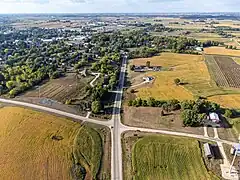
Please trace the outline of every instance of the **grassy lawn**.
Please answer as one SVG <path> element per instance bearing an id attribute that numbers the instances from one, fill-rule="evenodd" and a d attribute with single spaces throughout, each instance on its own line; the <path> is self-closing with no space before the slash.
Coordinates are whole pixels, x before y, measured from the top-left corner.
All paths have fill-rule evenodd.
<path id="1" fill-rule="evenodd" d="M 4 107 L 0 109 L 1 122 L 0 120 L 0 151 L 1 159 L 0 168 L 1 170 L 0 179 L 9 179 L 10 176 L 13 179 L 71 179 L 74 177 L 82 178 L 86 175 L 88 177 L 95 177 L 98 172 L 101 161 L 102 152 L 101 139 L 97 131 L 85 126 L 82 126 L 78 123 L 69 120 L 69 119 L 57 117 L 52 115 L 17 107 Z M 83 164 L 88 161 L 89 169 Z M 79 154 L 83 155 L 84 159 L 83 160 L 79 158 Z M 86 167 L 85 170 L 81 167 Z"/>
<path id="2" fill-rule="evenodd" d="M 222 94 L 236 94 L 240 91 L 230 89 L 226 89 L 218 87 L 211 79 L 206 65 L 201 55 L 191 55 L 181 54 L 167 53 L 163 53 L 159 56 L 157 56 L 150 58 L 133 59 L 132 64 L 138 65 L 142 65 L 146 64 L 146 61 L 150 61 L 152 65 L 158 65 L 171 70 L 167 71 L 155 72 L 150 72 L 146 73 L 146 75 L 155 77 L 154 83 L 152 85 L 138 89 L 136 95 L 141 98 L 145 99 L 149 97 L 153 97 L 157 99 L 161 99 L 166 100 L 175 98 L 181 100 L 192 99 L 196 96 L 202 96 L 207 97 Z M 174 82 L 174 78 L 179 78 L 183 82 L 187 84 L 180 86 L 176 86 Z"/>
<path id="3" fill-rule="evenodd" d="M 167 179 L 171 180 L 180 179 L 184 180 L 187 179 L 196 180 L 215 179 L 219 179 L 210 172 L 208 172 L 201 157 L 201 152 L 198 141 L 196 140 L 166 136 L 146 136 L 137 141 L 132 150 L 132 159 L 133 175 L 133 179 L 138 180 L 150 180 L 154 179 L 163 180 Z"/>

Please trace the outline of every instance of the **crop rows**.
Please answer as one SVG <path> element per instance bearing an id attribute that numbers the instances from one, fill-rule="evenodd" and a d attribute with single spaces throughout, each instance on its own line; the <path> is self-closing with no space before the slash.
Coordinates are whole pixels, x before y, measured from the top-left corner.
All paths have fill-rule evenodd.
<path id="1" fill-rule="evenodd" d="M 211 76 L 215 81 L 218 86 L 225 87 L 240 88 L 240 65 L 235 62 L 232 58 L 224 56 L 213 56 L 207 55 L 206 58 L 206 62 Z"/>
<path id="2" fill-rule="evenodd" d="M 160 180 L 171 179 L 191 179 L 193 180 L 210 179 L 214 178 L 207 172 L 207 170 L 201 158 L 201 153 L 198 147 L 198 142 L 192 140 L 161 136 L 149 136 L 143 138 L 136 143 L 133 148 L 132 153 L 132 165 L 132 169 L 134 174 L 133 179 L 135 180 L 156 179 Z"/>

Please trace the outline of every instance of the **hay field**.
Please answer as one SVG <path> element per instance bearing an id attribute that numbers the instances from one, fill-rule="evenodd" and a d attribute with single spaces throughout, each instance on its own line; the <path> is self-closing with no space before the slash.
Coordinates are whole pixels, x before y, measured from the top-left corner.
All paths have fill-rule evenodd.
<path id="1" fill-rule="evenodd" d="M 195 180 L 218 179 L 217 177 L 210 172 L 208 172 L 201 157 L 201 151 L 197 140 L 167 136 L 146 136 L 137 141 L 132 150 L 132 165 L 134 174 L 132 179 L 137 180 L 155 179 L 162 180 L 169 179 L 173 180 L 177 179 L 188 180 L 188 179 Z"/>
<path id="2" fill-rule="evenodd" d="M 209 97 L 208 100 L 215 102 L 219 104 L 224 107 L 229 108 L 231 108 L 240 109 L 240 94 L 230 94 L 228 95 L 221 95 Z"/>
<path id="3" fill-rule="evenodd" d="M 204 61 L 202 56 L 198 55 L 175 54 L 173 53 L 163 53 L 159 56 L 149 58 L 133 59 L 132 64 L 138 65 L 142 65 L 146 64 L 146 61 L 150 61 L 152 65 L 159 65 L 172 70 L 168 71 L 152 72 L 147 72 L 146 75 L 156 77 L 152 85 L 138 89 L 136 95 L 144 99 L 151 97 L 158 99 L 168 100 L 169 99 L 180 99 L 178 100 L 192 99 L 196 96 L 204 96 L 206 97 L 218 94 L 237 93 L 233 90 L 219 88 L 211 79 L 206 65 Z M 180 86 L 176 86 L 174 82 L 174 78 L 178 78 L 187 84 Z"/>
<path id="4" fill-rule="evenodd" d="M 190 37 L 198 40 L 203 42 L 206 41 L 210 40 L 212 41 L 227 42 L 229 41 L 229 38 L 223 38 L 217 34 L 215 33 L 192 33 L 188 36 Z"/>
<path id="5" fill-rule="evenodd" d="M 77 123 L 64 118 L 59 118 L 55 116 L 27 109 L 16 107 L 5 107 L 0 109 L 0 114 L 1 118 L 0 123 L 0 144 L 1 142 L 0 151 L 1 160 L 0 167 L 1 171 L 0 175 L 0 179 L 57 179 L 61 180 L 70 179 L 75 176 L 79 177 L 83 177 L 85 173 L 83 172 L 79 172 L 80 167 L 83 166 L 81 161 L 78 162 L 77 167 L 74 161 L 73 151 L 77 151 L 83 144 L 87 144 L 85 140 L 90 139 L 88 134 L 82 131 L 84 127 Z M 87 177 L 95 176 L 93 172 L 97 171 L 98 163 L 91 172 L 86 172 Z M 89 145 L 84 151 L 80 150 L 83 154 L 91 152 L 91 145 L 90 141 L 87 141 Z M 75 144 L 75 140 L 78 135 L 82 137 L 87 137 L 82 139 L 81 143 Z M 100 146 L 99 151 L 102 150 Z M 101 159 L 101 157 L 96 159 Z"/>
<path id="6" fill-rule="evenodd" d="M 240 50 L 235 50 L 227 49 L 224 47 L 211 47 L 207 48 L 204 48 L 204 52 L 207 54 L 216 54 L 221 55 L 236 56 L 240 56 Z"/>

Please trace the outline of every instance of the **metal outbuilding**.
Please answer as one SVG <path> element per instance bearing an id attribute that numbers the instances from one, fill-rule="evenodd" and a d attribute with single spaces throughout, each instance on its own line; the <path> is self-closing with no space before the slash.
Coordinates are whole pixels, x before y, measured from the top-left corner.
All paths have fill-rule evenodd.
<path id="1" fill-rule="evenodd" d="M 209 143 L 204 143 L 206 144 L 202 144 L 204 145 L 204 149 L 205 155 L 207 158 L 211 158 L 215 156 L 213 154 L 211 148 L 211 147 Z"/>

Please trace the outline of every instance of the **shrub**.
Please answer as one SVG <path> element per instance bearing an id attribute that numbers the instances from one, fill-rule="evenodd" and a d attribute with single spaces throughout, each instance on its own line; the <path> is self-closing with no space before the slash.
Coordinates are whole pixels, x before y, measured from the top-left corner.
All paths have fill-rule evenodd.
<path id="1" fill-rule="evenodd" d="M 129 100 L 128 102 L 128 106 L 133 106 L 133 100 Z"/>
<path id="2" fill-rule="evenodd" d="M 224 115 L 225 117 L 232 118 L 233 117 L 233 113 L 230 109 L 226 109 Z"/>
<path id="3" fill-rule="evenodd" d="M 174 83 L 177 85 L 180 85 L 181 82 L 179 78 L 175 78 L 177 79 L 174 79 Z"/>
<path id="4" fill-rule="evenodd" d="M 130 90 L 131 93 L 135 93 L 135 90 L 133 89 Z"/>
<path id="5" fill-rule="evenodd" d="M 201 125 L 203 119 L 202 118 L 202 114 L 200 117 L 199 114 L 192 110 L 187 110 L 189 109 L 185 110 L 181 113 L 181 117 L 183 121 L 184 126 L 188 126 L 195 127 Z"/>
<path id="6" fill-rule="evenodd" d="M 100 102 L 101 101 L 93 101 L 91 105 L 92 112 L 96 114 L 100 112 L 102 110 L 102 106 Z"/>

